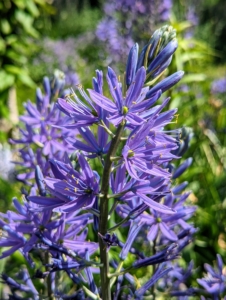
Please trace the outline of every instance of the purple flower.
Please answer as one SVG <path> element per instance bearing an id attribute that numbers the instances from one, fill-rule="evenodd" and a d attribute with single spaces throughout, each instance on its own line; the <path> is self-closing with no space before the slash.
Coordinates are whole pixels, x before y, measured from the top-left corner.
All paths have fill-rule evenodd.
<path id="1" fill-rule="evenodd" d="M 226 93 L 226 78 L 222 78 L 218 79 L 214 81 L 213 82 L 211 88 L 211 92 L 214 94 L 222 94 Z"/>
<path id="2" fill-rule="evenodd" d="M 140 288 L 135 292 L 135 297 L 136 295 L 137 299 L 141 299 L 141 298 L 147 290 L 151 288 L 159 279 L 163 277 L 167 274 L 172 270 L 172 268 L 168 268 L 164 269 L 164 264 L 159 267 L 158 268 L 149 281 L 148 281 Z"/>
<path id="3" fill-rule="evenodd" d="M 129 252 L 133 242 L 137 236 L 143 225 L 142 223 L 131 222 L 129 231 L 126 242 L 123 246 L 121 253 L 120 252 L 119 257 L 123 260 L 125 260 L 127 258 L 128 252 Z"/>
<path id="4" fill-rule="evenodd" d="M 74 170 L 73 166 L 68 162 L 66 163 L 58 161 L 51 160 L 51 166 L 53 173 L 57 178 L 51 178 L 49 177 L 45 179 L 46 187 L 55 198 L 33 196 L 27 197 L 30 201 L 40 205 L 42 209 L 54 209 L 54 211 L 62 212 L 66 212 L 75 211 L 81 208 L 88 208 L 93 206 L 96 199 L 99 193 L 99 176 L 96 172 L 94 173 L 87 162 L 85 158 L 81 155 L 77 155 L 79 164 L 82 171 L 80 172 Z"/>
<path id="5" fill-rule="evenodd" d="M 5 274 L 1 274 L 1 278 L 5 284 L 9 285 L 8 286 L 12 291 L 13 295 L 15 295 L 15 291 L 30 293 L 32 294 L 34 300 L 36 300 L 40 299 L 39 296 L 39 294 L 35 287 L 27 270 L 27 269 L 24 268 L 17 274 L 18 280 L 16 281 Z"/>
<path id="6" fill-rule="evenodd" d="M 183 296 L 190 296 L 195 295 L 198 290 L 197 288 L 193 288 L 193 287 L 188 288 L 187 285 L 189 281 L 193 277 L 191 277 L 196 271 L 194 268 L 194 263 L 192 260 L 188 265 L 185 270 L 177 264 L 179 263 L 177 263 L 171 261 L 167 262 L 167 267 L 173 268 L 172 269 L 168 274 L 168 276 L 162 279 L 158 282 L 158 287 L 161 289 L 169 291 L 168 293 L 172 296 L 178 297 Z M 187 299 L 188 298 L 181 298 L 183 299 Z"/>
<path id="7" fill-rule="evenodd" d="M 78 150 L 82 150 L 84 154 L 85 155 L 90 158 L 93 158 L 99 156 L 101 157 L 108 152 L 110 144 L 109 142 L 108 144 L 108 135 L 104 128 L 99 126 L 98 128 L 97 135 L 97 140 L 93 132 L 87 127 L 82 127 L 78 129 L 78 131 L 81 136 L 86 143 L 85 143 L 78 139 L 75 139 L 71 137 L 65 139 L 72 147 Z M 105 121 L 106 125 L 107 121 Z"/>
<path id="8" fill-rule="evenodd" d="M 172 0 L 162 0 L 158 1 L 158 11 L 160 16 L 160 20 L 163 21 L 168 21 L 170 17 L 172 5 Z"/>
<path id="9" fill-rule="evenodd" d="M 174 39 L 168 43 L 156 57 L 152 60 L 147 69 L 147 74 L 153 78 L 160 74 L 167 68 L 171 61 L 173 53 L 175 52 L 178 46 L 177 41 L 178 40 Z"/>
<path id="10" fill-rule="evenodd" d="M 0 240 L 0 247 L 12 247 L 8 250 L 4 251 L 0 257 L 0 259 L 9 256 L 19 249 L 23 248 L 26 242 L 26 239 L 20 234 L 16 231 L 12 229 L 7 225 L 4 225 L 2 228 L 4 233 Z"/>
<path id="11" fill-rule="evenodd" d="M 130 85 L 133 81 L 135 77 L 137 64 L 138 58 L 138 54 L 139 48 L 138 44 L 135 44 L 130 50 L 128 57 L 126 69 L 126 83 L 129 88 Z"/>
<path id="12" fill-rule="evenodd" d="M 183 71 L 179 71 L 167 77 L 158 83 L 153 87 L 149 90 L 146 96 L 147 97 L 154 94 L 155 93 L 159 90 L 163 91 L 162 92 L 162 93 L 169 89 L 173 86 L 178 82 L 179 82 L 182 77 L 183 77 L 184 73 Z"/>
<path id="13" fill-rule="evenodd" d="M 183 162 L 173 173 L 173 174 L 172 178 L 175 179 L 182 175 L 189 167 L 192 163 L 193 159 L 191 158 L 189 158 Z"/>
<path id="14" fill-rule="evenodd" d="M 223 271 L 223 262 L 221 257 L 218 253 L 217 256 L 217 269 L 215 269 L 208 264 L 205 264 L 204 266 L 207 272 L 205 278 L 199 279 L 197 279 L 198 283 L 206 290 L 206 292 L 216 297 L 216 296 L 220 296 L 226 289 L 226 277 Z"/>
<path id="15" fill-rule="evenodd" d="M 143 175 L 139 178 L 143 181 L 138 181 L 133 178 L 129 179 L 126 175 L 126 169 L 123 163 L 117 170 L 115 178 L 112 175 L 111 180 L 111 186 L 114 196 L 117 200 L 127 203 L 124 205 L 119 205 L 117 208 L 117 213 L 124 218 L 130 217 L 131 220 L 135 219 L 140 220 L 139 215 L 141 214 L 149 207 L 157 211 L 164 212 L 170 214 L 176 213 L 169 207 L 159 203 L 159 199 L 170 192 L 167 188 L 168 180 L 161 177 L 156 177 Z M 147 197 L 146 195 L 150 195 L 152 197 Z"/>
<path id="16" fill-rule="evenodd" d="M 124 99 L 122 92 L 121 84 L 118 80 L 116 75 L 114 71 L 109 67 L 107 77 L 109 89 L 113 98 L 114 102 L 110 101 L 109 99 L 102 95 L 92 90 L 88 90 L 93 101 L 98 105 L 111 114 L 108 119 L 116 126 L 124 120 L 128 122 L 133 125 L 140 125 L 145 121 L 138 114 L 142 112 L 147 109 L 156 101 L 157 101 L 161 94 L 161 91 L 152 96 L 151 98 L 144 101 L 146 95 L 143 89 L 144 83 L 146 76 L 146 72 L 143 67 L 138 70 L 134 82 L 130 86 Z"/>
<path id="17" fill-rule="evenodd" d="M 164 162 L 169 161 L 176 157 L 169 152 L 177 147 L 174 142 L 167 141 L 167 136 L 164 142 L 164 135 L 161 143 L 157 143 L 158 135 L 152 135 L 155 131 L 155 125 L 158 121 L 158 112 L 166 105 L 167 101 L 165 101 L 162 106 L 161 106 L 151 115 L 151 119 L 145 124 L 140 127 L 134 134 L 132 132 L 124 147 L 122 151 L 123 161 L 130 176 L 138 180 L 142 180 L 140 176 L 143 173 L 166 178 L 170 176 L 168 172 L 159 166 Z M 162 118 L 161 122 L 164 123 L 164 118 Z"/>
<path id="18" fill-rule="evenodd" d="M 167 20 L 170 15 L 172 5 L 171 0 L 145 1 L 146 0 L 117 0 L 113 2 L 107 1 L 104 6 L 105 17 L 100 22 L 97 27 L 96 34 L 97 38 L 102 42 L 103 42 L 106 49 L 107 57 L 108 62 L 118 63 L 125 59 L 129 50 L 135 42 L 132 41 L 139 41 L 141 37 L 140 32 L 148 32 L 156 26 L 156 24 Z"/>
<path id="19" fill-rule="evenodd" d="M 62 116 L 55 104 L 51 100 L 60 93 L 64 85 L 64 80 L 61 78 L 62 74 L 54 74 L 54 78 L 51 82 L 46 76 L 43 81 L 44 93 L 42 93 L 40 88 L 37 88 L 36 93 L 36 105 L 29 101 L 24 104 L 27 113 L 19 118 L 24 123 L 25 127 L 24 129 L 20 128 L 21 137 L 17 140 L 15 139 L 11 139 L 11 143 L 16 144 L 23 144 L 24 146 L 19 150 L 22 161 L 15 163 L 32 170 L 26 174 L 22 173 L 17 176 L 18 179 L 27 183 L 34 178 L 34 170 L 37 163 L 41 168 L 45 176 L 49 170 L 49 166 L 47 161 L 47 157 L 62 157 L 66 150 L 70 154 L 71 150 L 67 143 L 60 141 L 63 133 L 66 136 L 70 136 L 69 131 L 56 128 L 56 127 L 67 123 L 68 119 Z"/>
<path id="20" fill-rule="evenodd" d="M 169 260 L 174 260 L 177 255 L 179 251 L 178 250 L 178 245 L 174 243 L 172 244 L 164 249 L 164 250 L 158 252 L 152 256 L 142 259 L 140 259 L 134 262 L 132 266 L 137 269 L 145 266 L 153 265 L 168 261 Z"/>
<path id="21" fill-rule="evenodd" d="M 57 102 L 57 107 L 74 121 L 75 123 L 70 125 L 64 126 L 65 128 L 72 129 L 79 127 L 93 125 L 91 124 L 98 123 L 101 118 L 101 109 L 97 106 L 95 106 L 95 105 L 88 96 L 80 86 L 77 86 L 78 89 L 80 93 L 89 105 L 84 104 L 77 96 L 73 90 L 71 95 L 66 95 L 64 99 L 59 98 Z M 71 98 L 72 96 L 74 100 Z"/>

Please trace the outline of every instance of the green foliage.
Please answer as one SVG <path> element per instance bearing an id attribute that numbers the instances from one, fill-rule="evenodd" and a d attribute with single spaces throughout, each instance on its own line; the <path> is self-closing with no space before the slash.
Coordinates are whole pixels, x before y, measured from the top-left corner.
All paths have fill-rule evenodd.
<path id="1" fill-rule="evenodd" d="M 71 36 L 75 37 L 79 35 L 93 30 L 96 26 L 98 22 L 101 17 L 101 12 L 97 9 L 92 9 L 88 6 L 84 9 L 79 12 L 75 5 L 73 5 L 67 9 L 57 10 L 57 7 L 55 12 L 50 19 L 45 17 L 39 20 L 37 26 L 38 24 L 39 29 L 44 31 L 44 34 L 52 38 L 65 38 Z"/>
<path id="2" fill-rule="evenodd" d="M 175 17 L 172 17 L 172 26 L 177 29 L 177 35 L 179 47 L 175 53 L 175 59 L 172 65 L 173 71 L 180 70 L 186 71 L 184 77 L 178 85 L 178 89 L 173 89 L 169 96 L 173 97 L 169 108 L 178 108 L 179 117 L 177 121 L 178 127 L 187 126 L 192 128 L 194 135 L 189 149 L 183 158 L 192 157 L 193 163 L 189 170 L 179 178 L 179 182 L 188 181 L 192 193 L 189 200 L 198 206 L 194 221 L 198 230 L 192 252 L 185 251 L 185 257 L 187 261 L 194 259 L 197 265 L 202 265 L 207 261 L 213 261 L 217 253 L 224 254 L 226 247 L 225 222 L 226 214 L 226 202 L 225 198 L 226 192 L 225 183 L 226 177 L 225 173 L 226 163 L 226 140 L 225 135 L 226 121 L 226 98 L 222 95 L 215 95 L 211 94 L 211 84 L 216 77 L 225 76 L 225 65 L 218 69 L 213 64 L 214 59 L 217 57 L 218 53 L 210 47 L 208 39 L 204 41 L 199 40 L 193 36 L 192 38 L 185 38 L 185 33 L 190 27 L 189 22 L 178 22 Z"/>
<path id="3" fill-rule="evenodd" d="M 39 35 L 33 24 L 35 19 L 40 15 L 39 8 L 46 6 L 46 0 L 2 0 L 0 4 L 0 12 L 1 16 L 0 23 L 0 96 L 1 105 L 0 114 L 0 118 L 5 115 L 5 111 L 1 108 L 6 104 L 6 94 L 2 92 L 9 90 L 7 89 L 19 83 L 29 87 L 34 87 L 35 85 L 28 71 L 26 65 L 31 52 L 31 38 L 37 39 Z"/>

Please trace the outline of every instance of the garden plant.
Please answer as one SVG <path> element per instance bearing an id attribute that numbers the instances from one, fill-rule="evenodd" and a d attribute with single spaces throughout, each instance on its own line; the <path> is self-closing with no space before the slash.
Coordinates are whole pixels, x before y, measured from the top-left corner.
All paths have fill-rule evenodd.
<path id="1" fill-rule="evenodd" d="M 192 158 L 183 159 L 182 155 L 188 150 L 192 132 L 185 128 L 177 128 L 178 112 L 176 108 L 168 109 L 170 100 L 165 94 L 180 81 L 184 74 L 183 70 L 165 75 L 166 71 L 178 46 L 176 33 L 173 27 L 166 25 L 154 32 L 149 41 L 140 52 L 138 44 L 134 44 L 129 51 L 124 73 L 120 76 L 109 66 L 105 72 L 96 69 L 96 76 L 92 78 L 92 87 L 86 91 L 80 83 L 73 89 L 64 89 L 65 79 L 63 72 L 56 70 L 52 78 L 45 77 L 43 81 L 43 90 L 37 88 L 35 104 L 29 101 L 24 104 L 27 113 L 21 116 L 20 137 L 11 139 L 11 143 L 17 146 L 20 158 L 16 163 L 20 166 L 17 179 L 24 183 L 20 199 L 13 198 L 14 209 L 0 214 L 1 236 L 0 244 L 2 248 L 1 259 L 11 256 L 18 250 L 22 256 L 21 265 L 13 278 L 4 272 L 1 276 L 2 281 L 8 288 L 9 299 L 157 299 L 173 297 L 177 299 L 186 299 L 190 296 L 195 299 L 223 299 L 226 291 L 226 280 L 221 256 L 217 254 L 217 269 L 205 263 L 206 277 L 196 279 L 194 262 L 184 267 L 181 263 L 182 250 L 194 241 L 197 230 L 193 225 L 191 219 L 197 209 L 189 200 L 190 191 L 186 190 L 188 182 L 178 183 L 178 179 L 192 163 Z"/>

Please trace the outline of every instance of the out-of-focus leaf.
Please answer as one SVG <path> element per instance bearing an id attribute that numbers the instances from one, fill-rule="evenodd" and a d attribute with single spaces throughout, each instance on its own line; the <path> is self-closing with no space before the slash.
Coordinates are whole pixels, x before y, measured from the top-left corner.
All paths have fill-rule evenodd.
<path id="1" fill-rule="evenodd" d="M 12 34 L 8 36 L 5 38 L 5 40 L 7 44 L 7 45 L 11 45 L 11 44 L 16 42 L 18 40 L 18 36 L 14 34 Z"/>
<path id="2" fill-rule="evenodd" d="M 181 83 L 185 83 L 198 82 L 206 80 L 206 75 L 204 74 L 187 74 L 189 75 L 185 75 L 181 81 Z"/>
<path id="3" fill-rule="evenodd" d="M 45 1 L 47 0 L 35 0 L 33 1 L 41 6 L 45 6 L 49 4 Z"/>
<path id="4" fill-rule="evenodd" d="M 4 269 L 6 264 L 7 258 L 3 259 L 1 259 L 0 262 L 0 269 L 1 275 L 4 271 Z M 0 285 L 0 294 L 2 294 L 2 291 L 4 287 L 4 283 L 1 282 Z"/>
<path id="5" fill-rule="evenodd" d="M 176 23 L 172 22 L 172 26 L 175 28 L 178 33 L 181 32 L 182 32 L 191 27 L 191 23 L 188 21 L 183 21 L 185 22 Z"/>
<path id="6" fill-rule="evenodd" d="M 38 37 L 38 32 L 34 29 L 33 24 L 33 19 L 30 15 L 25 12 L 20 10 L 16 10 L 15 15 L 15 19 L 21 24 L 23 28 L 26 32 L 27 33 L 33 37 L 36 38 Z"/>
<path id="7" fill-rule="evenodd" d="M 0 54 L 3 54 L 5 52 L 6 44 L 5 46 L 5 42 L 1 37 L 0 39 Z"/>
<path id="8" fill-rule="evenodd" d="M 191 52 L 189 53 L 183 53 L 180 58 L 182 62 L 186 62 L 191 60 L 195 60 L 206 59 L 206 55 L 204 53 L 198 52 Z"/>
<path id="9" fill-rule="evenodd" d="M 7 19 L 3 19 L 0 21 L 1 27 L 1 31 L 2 33 L 7 35 L 8 34 L 11 32 L 11 28 L 10 24 Z"/>
<path id="10" fill-rule="evenodd" d="M 31 47 L 31 42 L 30 45 L 28 43 L 21 41 L 17 41 L 11 45 L 12 49 L 18 53 L 18 54 L 20 53 L 24 55 L 26 55 L 30 53 Z"/>
<path id="11" fill-rule="evenodd" d="M 23 0 L 12 0 L 12 1 L 18 8 L 23 9 L 25 8 L 25 1 Z"/>
<path id="12" fill-rule="evenodd" d="M 39 15 L 39 11 L 33 0 L 25 0 L 24 2 L 26 3 L 26 7 L 27 9 L 34 17 L 38 17 Z"/>
<path id="13" fill-rule="evenodd" d="M 11 65 L 4 65 L 5 72 L 6 71 L 9 73 L 16 75 L 20 74 L 22 70 L 21 67 L 19 67 Z"/>
<path id="14" fill-rule="evenodd" d="M 5 55 L 12 60 L 17 63 L 21 64 L 25 64 L 27 62 L 27 58 L 25 56 L 21 55 L 17 52 L 12 49 L 11 49 L 7 51 Z"/>
<path id="15" fill-rule="evenodd" d="M 16 66 L 10 65 L 5 65 L 4 67 L 7 72 L 12 74 L 15 75 L 15 80 L 20 82 L 32 88 L 34 88 L 36 86 L 32 79 L 30 77 L 27 71 Z"/>
<path id="16" fill-rule="evenodd" d="M 1 72 L 0 70 L 0 91 L 3 91 L 7 89 L 12 86 L 15 82 L 15 76 L 11 74 L 9 74 L 2 70 Z"/>
<path id="17" fill-rule="evenodd" d="M 23 73 L 21 72 L 17 77 L 18 80 L 27 86 L 33 88 L 37 87 L 36 86 L 34 82 L 27 73 L 23 72 Z"/>

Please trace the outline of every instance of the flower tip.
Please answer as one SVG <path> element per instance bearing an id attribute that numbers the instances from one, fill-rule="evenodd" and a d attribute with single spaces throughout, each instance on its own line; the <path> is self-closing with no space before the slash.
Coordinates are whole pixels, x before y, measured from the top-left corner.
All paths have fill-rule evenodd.
<path id="1" fill-rule="evenodd" d="M 107 67 L 108 71 L 108 75 L 112 75 L 114 73 L 113 69 L 109 66 Z"/>

